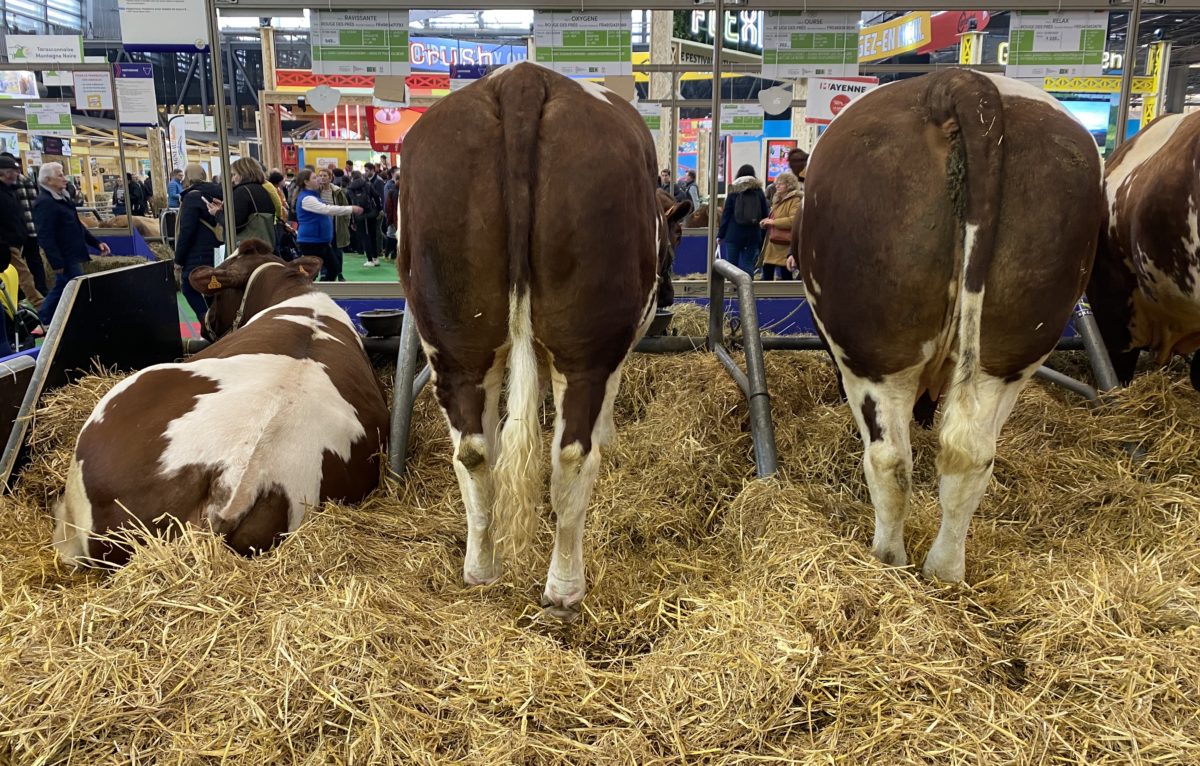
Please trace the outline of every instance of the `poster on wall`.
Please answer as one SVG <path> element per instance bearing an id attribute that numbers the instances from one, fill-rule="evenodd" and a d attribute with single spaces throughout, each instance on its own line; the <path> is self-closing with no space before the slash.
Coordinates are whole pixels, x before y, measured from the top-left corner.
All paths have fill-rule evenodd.
<path id="1" fill-rule="evenodd" d="M 192 52 L 208 50 L 208 22 L 206 13 L 205 0 L 118 0 L 118 7 L 122 46 L 127 51 L 175 51 Z"/>
<path id="2" fill-rule="evenodd" d="M 0 131 L 0 153 L 8 153 L 17 156 L 19 149 L 19 138 L 18 133 L 7 131 Z"/>
<path id="3" fill-rule="evenodd" d="M 83 110 L 111 110 L 113 106 L 113 98 L 110 74 L 106 72 L 75 72 L 73 78 L 76 108 Z"/>
<path id="4" fill-rule="evenodd" d="M 46 102 L 44 103 L 25 103 L 25 110 L 27 133 L 31 134 L 71 138 L 74 133 L 70 104 L 65 102 Z"/>
<path id="5" fill-rule="evenodd" d="M 408 11 L 332 11 L 310 10 L 311 71 L 315 74 L 332 75 L 368 75 L 403 76 L 410 73 Z"/>
<path id="6" fill-rule="evenodd" d="M 766 141 L 767 149 L 766 153 L 767 161 L 766 181 L 771 184 L 781 173 L 789 170 L 788 159 L 788 153 L 799 145 L 795 139 L 771 139 Z"/>
<path id="7" fill-rule="evenodd" d="M 32 71 L 5 71 L 0 73 L 0 99 L 39 99 L 36 76 Z"/>
<path id="8" fill-rule="evenodd" d="M 367 107 L 368 138 L 373 150 L 377 152 L 394 153 L 400 151 L 405 136 L 424 112 L 426 108 L 391 108 Z"/>
<path id="9" fill-rule="evenodd" d="M 855 77 L 834 79 L 810 78 L 808 82 L 808 93 L 805 114 L 805 122 L 809 124 L 827 125 L 855 99 L 878 86 L 878 79 L 873 77 Z"/>
<path id="10" fill-rule="evenodd" d="M 763 77 L 777 80 L 807 77 L 850 77 L 858 75 L 859 27 L 859 14 L 855 12 L 817 12 L 767 11 L 764 22 L 764 46 L 762 64 Z"/>
<path id="11" fill-rule="evenodd" d="M 1103 64 L 1108 24 L 1108 11 L 1077 11 L 1061 12 L 1039 11 L 1012 12 L 1009 34 L 1008 59 L 1006 75 L 1013 78 L 1036 79 L 1052 76 L 1100 77 L 1103 73 Z"/>
<path id="12" fill-rule="evenodd" d="M 635 105 L 644 122 L 656 139 L 661 128 L 662 118 L 662 108 L 660 104 L 654 103 L 646 103 L 638 102 Z"/>
<path id="13" fill-rule="evenodd" d="M 632 76 L 632 16 L 626 11 L 575 12 L 571 11 L 535 11 L 534 22 L 535 61 L 568 76 Z"/>
<path id="14" fill-rule="evenodd" d="M 82 35 L 26 35 L 8 34 L 5 38 L 8 60 L 14 64 L 39 63 L 81 63 L 83 59 Z"/>
<path id="15" fill-rule="evenodd" d="M 146 63 L 114 63 L 115 84 L 121 125 L 131 125 L 158 126 L 158 111 L 153 74 L 153 65 Z"/>
<path id="16" fill-rule="evenodd" d="M 30 149 L 44 154 L 62 157 L 67 157 L 71 156 L 71 144 L 70 139 L 60 137 L 36 135 L 32 135 L 29 139 Z"/>

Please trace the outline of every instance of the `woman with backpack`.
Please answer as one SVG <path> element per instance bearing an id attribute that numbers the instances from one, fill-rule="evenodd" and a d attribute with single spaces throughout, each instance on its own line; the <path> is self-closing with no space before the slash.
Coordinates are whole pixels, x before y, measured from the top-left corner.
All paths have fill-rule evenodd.
<path id="1" fill-rule="evenodd" d="M 234 211 L 235 237 L 235 246 L 247 239 L 258 238 L 274 246 L 276 241 L 274 222 L 282 210 L 277 210 L 275 200 L 266 188 L 266 176 L 260 164 L 252 158 L 244 157 L 234 162 L 231 168 L 232 178 L 234 185 L 232 194 Z"/>
<path id="2" fill-rule="evenodd" d="M 753 276 L 761 247 L 762 237 L 760 222 L 768 217 L 769 209 L 761 181 L 756 177 L 754 168 L 748 164 L 740 167 L 725 202 L 717 239 L 726 245 L 725 258 Z"/>

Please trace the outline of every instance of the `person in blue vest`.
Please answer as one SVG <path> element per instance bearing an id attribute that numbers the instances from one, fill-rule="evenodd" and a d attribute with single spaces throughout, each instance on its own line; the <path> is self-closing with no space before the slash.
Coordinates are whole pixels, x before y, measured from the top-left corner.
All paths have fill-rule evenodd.
<path id="1" fill-rule="evenodd" d="M 68 282 L 83 274 L 83 264 L 90 260 L 89 246 L 96 249 L 104 256 L 110 253 L 108 245 L 100 242 L 80 221 L 74 204 L 66 195 L 67 180 L 60 163 L 48 163 L 41 166 L 38 179 L 41 190 L 35 203 L 33 213 L 39 236 L 38 241 L 56 275 L 54 285 L 39 309 L 39 317 L 44 325 L 49 325 Z"/>
<path id="2" fill-rule="evenodd" d="M 296 199 L 296 213 L 299 224 L 297 238 L 299 252 L 303 255 L 308 255 L 321 258 L 323 262 L 329 262 L 333 257 L 331 242 L 334 237 L 334 220 L 336 216 L 350 215 L 357 216 L 363 214 L 363 209 L 355 205 L 327 205 L 321 198 L 321 183 L 312 168 L 305 168 L 297 174 L 296 181 L 300 189 Z"/>

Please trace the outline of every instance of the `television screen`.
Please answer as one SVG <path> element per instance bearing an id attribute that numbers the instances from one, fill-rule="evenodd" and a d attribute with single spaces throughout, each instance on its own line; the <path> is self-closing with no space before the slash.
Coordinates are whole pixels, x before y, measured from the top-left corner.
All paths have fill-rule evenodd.
<path id="1" fill-rule="evenodd" d="M 1106 145 L 1112 114 L 1112 108 L 1111 97 L 1106 94 L 1096 94 L 1092 98 L 1082 94 L 1059 98 L 1062 104 L 1092 135 L 1098 146 L 1102 147 Z"/>

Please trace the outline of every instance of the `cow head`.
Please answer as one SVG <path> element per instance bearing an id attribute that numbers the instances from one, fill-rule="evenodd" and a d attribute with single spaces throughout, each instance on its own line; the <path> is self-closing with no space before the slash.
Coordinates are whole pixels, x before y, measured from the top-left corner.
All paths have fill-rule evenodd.
<path id="1" fill-rule="evenodd" d="M 673 304 L 674 298 L 672 269 L 675 251 L 682 239 L 682 223 L 693 209 L 690 200 L 676 203 L 672 200 L 669 207 L 664 207 L 661 213 L 666 234 L 659 242 L 657 308 L 665 308 Z"/>
<path id="2" fill-rule="evenodd" d="M 319 273 L 322 265 L 321 258 L 305 256 L 289 263 L 275 255 L 271 246 L 262 240 L 252 238 L 241 243 L 237 255 L 225 260 L 218 268 L 202 267 L 194 269 L 189 276 L 190 285 L 208 299 L 209 307 L 203 320 L 202 334 L 205 339 L 214 341 L 249 319 L 255 314 L 295 295 L 313 289 L 310 285 Z M 252 287 L 251 294 L 247 294 L 247 287 Z"/>

